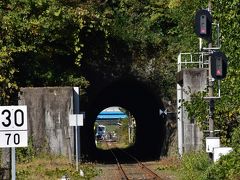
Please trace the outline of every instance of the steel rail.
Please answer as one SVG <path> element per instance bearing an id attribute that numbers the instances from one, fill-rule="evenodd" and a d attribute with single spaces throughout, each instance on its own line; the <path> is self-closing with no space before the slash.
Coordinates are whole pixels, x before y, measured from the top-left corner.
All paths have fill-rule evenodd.
<path id="1" fill-rule="evenodd" d="M 135 157 L 132 155 L 121 149 L 118 150 L 120 150 L 130 157 L 135 160 L 142 169 L 147 173 L 148 173 L 154 177 L 154 179 L 159 180 L 163 180 L 157 175 L 159 174 L 157 174 L 150 169 L 141 162 Z"/>
<path id="2" fill-rule="evenodd" d="M 120 173 L 121 179 L 124 180 L 129 180 L 129 179 L 122 167 L 118 160 L 118 159 L 112 150 L 110 149 L 109 148 L 108 142 L 106 142 L 108 148 L 112 154 L 114 158 L 116 161 L 118 169 Z"/>
<path id="3" fill-rule="evenodd" d="M 117 148 L 117 150 L 118 150 L 124 153 L 124 154 L 132 159 L 137 162 L 137 165 L 140 166 L 140 167 L 144 172 L 153 177 L 153 179 L 157 180 L 161 180 L 163 179 L 159 177 L 158 174 L 157 174 L 147 167 L 135 157 L 132 155 L 121 149 Z M 122 166 L 114 152 L 110 149 L 109 149 L 115 159 L 117 163 L 118 169 L 121 175 L 122 179 L 126 179 L 127 180 L 129 179 Z M 108 143 L 106 141 L 107 147 L 109 147 Z"/>

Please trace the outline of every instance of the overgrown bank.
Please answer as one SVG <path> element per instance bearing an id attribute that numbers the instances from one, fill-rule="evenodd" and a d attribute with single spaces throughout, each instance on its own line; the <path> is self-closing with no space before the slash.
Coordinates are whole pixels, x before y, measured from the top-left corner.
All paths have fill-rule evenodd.
<path id="1" fill-rule="evenodd" d="M 16 175 L 17 179 L 22 180 L 43 179 L 43 180 L 56 179 L 60 179 L 63 177 L 70 178 L 71 180 L 84 179 L 90 179 L 98 175 L 101 171 L 95 168 L 93 163 L 81 163 L 79 166 L 79 171 L 76 171 L 76 168 L 74 164 L 70 163 L 68 159 L 66 157 L 50 155 L 49 154 L 45 154 L 34 158 L 29 162 L 21 162 L 17 164 L 17 171 Z"/>

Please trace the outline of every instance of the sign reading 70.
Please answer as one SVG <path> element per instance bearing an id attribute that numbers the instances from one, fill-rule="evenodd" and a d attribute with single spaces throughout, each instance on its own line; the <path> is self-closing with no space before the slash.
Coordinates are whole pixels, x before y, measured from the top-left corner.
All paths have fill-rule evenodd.
<path id="1" fill-rule="evenodd" d="M 27 107 L 25 106 L 0 106 L 0 147 L 26 147 L 27 145 L 28 138 L 27 131 Z"/>

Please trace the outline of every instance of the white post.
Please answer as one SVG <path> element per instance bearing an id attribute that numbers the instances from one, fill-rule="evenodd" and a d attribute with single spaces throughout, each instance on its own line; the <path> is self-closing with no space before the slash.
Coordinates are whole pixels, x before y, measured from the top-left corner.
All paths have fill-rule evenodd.
<path id="1" fill-rule="evenodd" d="M 16 158 L 15 147 L 12 147 L 11 150 L 11 161 L 12 171 L 11 176 L 12 174 L 12 180 L 16 180 Z"/>
<path id="2" fill-rule="evenodd" d="M 178 138 L 178 151 L 180 156 L 184 155 L 183 154 L 183 120 L 182 103 L 182 88 L 178 83 L 177 85 L 177 106 L 178 110 L 177 117 L 177 122 Z"/>
<path id="3" fill-rule="evenodd" d="M 80 140 L 78 140 L 78 135 L 80 132 L 80 128 L 78 132 L 78 116 L 76 116 L 76 120 L 75 133 L 75 141 L 76 157 L 76 169 L 78 172 L 78 167 L 79 155 L 81 154 L 80 152 L 80 148 L 78 148 L 78 146 L 80 147 Z M 79 106 L 80 102 L 79 102 L 80 100 L 79 87 L 74 87 L 74 114 L 79 114 L 80 112 L 80 104 Z"/>
<path id="4" fill-rule="evenodd" d="M 199 50 L 201 53 L 202 49 L 202 38 L 199 38 Z"/>
<path id="5" fill-rule="evenodd" d="M 75 146 L 76 152 L 76 169 L 78 172 L 78 128 L 77 123 L 77 119 L 76 117 L 76 121 L 75 132 L 75 144 L 76 148 Z"/>

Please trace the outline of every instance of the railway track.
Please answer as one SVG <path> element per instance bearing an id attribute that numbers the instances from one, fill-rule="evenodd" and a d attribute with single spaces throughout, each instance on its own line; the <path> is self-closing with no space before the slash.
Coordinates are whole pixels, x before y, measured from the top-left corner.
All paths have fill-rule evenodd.
<path id="1" fill-rule="evenodd" d="M 160 178 L 157 174 L 147 167 L 145 165 L 132 155 L 120 149 L 116 148 L 114 149 L 110 149 L 111 152 L 116 162 L 120 176 L 120 179 L 125 180 L 135 179 L 148 180 L 160 180 L 163 178 Z"/>

